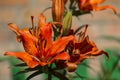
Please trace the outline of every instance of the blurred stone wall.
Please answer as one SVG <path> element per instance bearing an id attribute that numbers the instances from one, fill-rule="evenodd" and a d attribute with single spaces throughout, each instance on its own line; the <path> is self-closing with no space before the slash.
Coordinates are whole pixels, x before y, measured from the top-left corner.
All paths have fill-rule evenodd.
<path id="1" fill-rule="evenodd" d="M 5 51 L 23 51 L 23 48 L 21 44 L 16 41 L 15 34 L 7 28 L 7 24 L 10 23 L 14 23 L 21 27 L 31 27 L 31 23 L 30 16 L 34 16 L 35 18 L 35 22 L 37 25 L 37 18 L 42 11 L 46 8 L 51 6 L 51 1 L 49 0 L 0 0 L 0 55 L 1 57 L 5 57 L 3 55 Z M 113 47 L 120 48 L 120 44 L 114 41 L 110 41 L 101 39 L 98 39 L 99 36 L 104 35 L 110 35 L 115 36 L 120 38 L 120 17 L 116 16 L 113 12 L 112 10 L 109 9 L 105 10 L 96 12 L 92 12 L 92 16 L 91 14 L 83 15 L 79 17 L 79 21 L 78 22 L 78 18 L 74 17 L 73 20 L 73 28 L 75 28 L 83 24 L 89 24 L 90 26 L 88 30 L 88 33 L 101 49 L 103 49 L 109 47 Z M 10 72 L 9 65 L 8 61 L 2 61 L 1 63 L 0 61 L 0 80 L 10 80 Z M 112 5 L 117 9 L 119 14 L 120 14 L 120 1 L 118 0 L 106 0 L 104 4 L 103 5 L 107 4 Z M 51 18 L 51 11 L 49 10 L 44 14 L 48 17 L 46 18 Z M 2 65 L 6 66 L 4 68 Z M 7 76 L 7 77 L 4 76 L 8 75 Z M 1 65 L 2 67 L 1 69 Z"/>

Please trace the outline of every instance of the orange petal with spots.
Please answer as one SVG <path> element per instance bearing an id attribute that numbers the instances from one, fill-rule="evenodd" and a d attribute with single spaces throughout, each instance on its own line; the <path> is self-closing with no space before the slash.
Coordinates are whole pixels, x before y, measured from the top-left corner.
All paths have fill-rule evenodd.
<path id="1" fill-rule="evenodd" d="M 51 63 L 55 61 L 56 60 L 69 60 L 70 58 L 69 54 L 65 52 L 64 52 L 62 53 L 61 53 L 52 58 L 49 63 Z"/>
<path id="2" fill-rule="evenodd" d="M 27 53 L 25 52 L 6 52 L 5 55 L 14 56 L 20 59 L 26 63 L 30 68 L 33 68 L 37 66 L 38 65 L 40 64 L 31 56 Z"/>
<path id="3" fill-rule="evenodd" d="M 21 30 L 17 27 L 18 26 L 12 23 L 11 23 L 9 24 L 8 25 L 8 26 L 11 30 L 17 34 L 18 37 L 19 35 L 19 39 L 22 41 L 25 51 L 30 54 L 37 55 L 37 49 L 35 45 L 35 42 L 37 42 L 37 38 L 35 37 L 31 34 L 30 33 L 28 30 Z"/>
<path id="4" fill-rule="evenodd" d="M 59 53 L 64 50 L 67 45 L 70 41 L 74 40 L 74 36 L 70 35 L 72 36 L 68 36 L 60 38 L 53 43 L 51 50 L 51 55 L 53 55 Z"/>

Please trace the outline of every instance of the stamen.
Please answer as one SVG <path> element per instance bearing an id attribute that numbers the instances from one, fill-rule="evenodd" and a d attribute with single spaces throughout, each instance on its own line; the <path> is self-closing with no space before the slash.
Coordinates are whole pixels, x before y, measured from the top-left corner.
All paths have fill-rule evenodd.
<path id="1" fill-rule="evenodd" d="M 35 16 L 31 16 L 32 28 L 33 30 L 34 28 L 34 19 L 33 21 L 34 17 Z"/>
<path id="2" fill-rule="evenodd" d="M 30 56 L 33 57 L 36 61 L 40 62 L 40 58 L 39 60 L 36 56 L 32 55 Z"/>
<path id="3" fill-rule="evenodd" d="M 83 40 L 85 38 L 86 30 L 87 32 L 88 24 L 87 26 L 86 24 L 85 29 L 82 35 L 83 35 L 82 38 Z"/>
<path id="4" fill-rule="evenodd" d="M 85 28 L 83 32 L 81 31 L 82 32 L 78 33 L 79 37 L 78 38 L 78 42 L 80 42 L 84 40 L 85 39 L 85 35 L 88 27 L 88 25 L 85 25 Z"/>

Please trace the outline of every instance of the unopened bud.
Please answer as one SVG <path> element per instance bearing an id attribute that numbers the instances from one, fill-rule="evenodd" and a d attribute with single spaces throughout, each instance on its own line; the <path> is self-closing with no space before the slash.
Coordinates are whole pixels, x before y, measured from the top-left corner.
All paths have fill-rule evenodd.
<path id="1" fill-rule="evenodd" d="M 63 23 L 63 35 L 65 35 L 63 36 L 68 35 L 68 33 L 69 33 L 72 26 L 72 11 L 68 11 L 64 18 Z"/>
<path id="2" fill-rule="evenodd" d="M 52 5 L 52 13 L 53 21 L 58 22 L 62 22 L 64 15 L 64 0 L 53 0 Z"/>

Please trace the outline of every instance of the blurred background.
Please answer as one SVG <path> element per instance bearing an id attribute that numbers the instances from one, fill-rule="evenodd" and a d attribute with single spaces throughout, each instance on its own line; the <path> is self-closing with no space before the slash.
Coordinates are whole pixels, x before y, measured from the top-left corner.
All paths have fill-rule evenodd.
<path id="1" fill-rule="evenodd" d="M 99 48 L 104 50 L 107 51 L 110 56 L 110 60 L 105 59 L 101 59 L 101 57 L 100 57 L 87 61 L 87 65 L 89 65 L 90 69 L 86 68 L 84 67 L 86 66 L 79 66 L 85 68 L 85 71 L 81 71 L 79 68 L 77 71 L 84 76 L 90 76 L 89 74 L 94 75 L 91 77 L 87 79 L 90 80 L 98 80 L 98 78 L 101 80 L 119 80 L 120 72 L 120 59 L 119 61 L 120 55 L 120 0 L 106 0 L 102 5 L 111 5 L 115 7 L 117 9 L 118 13 L 116 14 L 115 15 L 111 9 L 107 9 L 102 11 L 92 12 L 92 14 L 88 14 L 82 15 L 78 17 L 73 17 L 73 28 L 76 28 L 84 24 L 89 24 L 88 33 L 92 40 L 94 40 L 98 47 Z M 30 16 L 34 16 L 35 23 L 37 26 L 37 20 L 40 13 L 46 8 L 51 7 L 51 3 L 52 4 L 50 0 L 0 0 L 0 80 L 24 80 L 26 76 L 27 75 L 21 75 L 16 77 L 12 76 L 17 72 L 21 70 L 21 68 L 16 68 L 12 66 L 19 62 L 20 61 L 12 57 L 6 57 L 4 56 L 4 52 L 9 51 L 24 51 L 24 50 L 21 44 L 16 41 L 16 35 L 6 27 L 8 23 L 13 23 L 17 24 L 20 28 L 25 27 L 31 27 L 31 21 Z M 51 9 L 50 9 L 45 12 L 45 16 L 46 15 L 48 21 L 51 20 Z M 36 76 L 35 78 L 31 79 L 32 80 L 40 80 L 40 76 Z M 80 79 L 75 79 L 78 80 Z"/>

